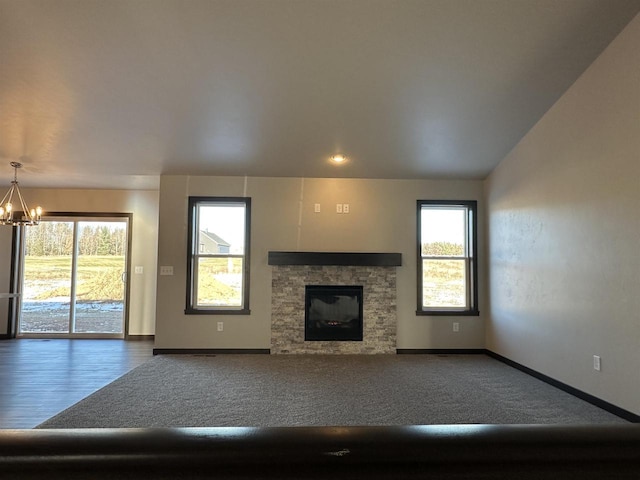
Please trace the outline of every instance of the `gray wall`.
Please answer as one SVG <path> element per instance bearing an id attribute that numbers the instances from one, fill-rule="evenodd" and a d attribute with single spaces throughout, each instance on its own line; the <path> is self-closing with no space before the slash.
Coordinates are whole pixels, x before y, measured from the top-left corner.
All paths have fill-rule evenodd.
<path id="1" fill-rule="evenodd" d="M 397 270 L 398 348 L 484 348 L 484 326 L 482 317 L 416 317 L 416 199 L 483 199 L 483 183 L 479 181 L 447 181 L 224 177 L 162 176 L 160 184 L 160 208 L 158 265 L 174 266 L 174 276 L 158 276 L 156 348 L 269 348 L 271 317 L 271 267 L 266 264 L 269 250 L 380 252 L 402 252 L 404 265 Z M 250 315 L 185 315 L 187 235 L 187 200 L 189 196 L 248 196 L 252 198 Z M 336 214 L 335 203 L 350 203 L 350 214 Z M 452 321 L 460 322 L 460 333 L 452 332 Z M 217 321 L 224 321 L 224 332 L 216 332 Z M 321 203 L 321 213 L 314 213 L 314 203 Z M 484 306 L 481 289 L 481 312 Z M 478 206 L 482 218 L 482 201 Z M 484 238 L 482 224 L 479 237 Z"/>
<path id="2" fill-rule="evenodd" d="M 488 220 L 489 284 L 491 310 L 487 325 L 487 348 L 536 370 L 640 415 L 640 213 L 640 17 L 636 17 L 620 35 L 527 135 L 490 176 L 486 182 Z M 593 369 L 593 355 L 601 355 L 602 371 Z"/>

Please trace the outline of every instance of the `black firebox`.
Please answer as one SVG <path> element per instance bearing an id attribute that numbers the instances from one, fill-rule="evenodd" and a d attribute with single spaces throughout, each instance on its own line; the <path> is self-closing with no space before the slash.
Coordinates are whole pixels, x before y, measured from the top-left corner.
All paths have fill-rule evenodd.
<path id="1" fill-rule="evenodd" d="M 305 289 L 305 341 L 363 341 L 363 286 L 329 286 L 307 285 Z"/>

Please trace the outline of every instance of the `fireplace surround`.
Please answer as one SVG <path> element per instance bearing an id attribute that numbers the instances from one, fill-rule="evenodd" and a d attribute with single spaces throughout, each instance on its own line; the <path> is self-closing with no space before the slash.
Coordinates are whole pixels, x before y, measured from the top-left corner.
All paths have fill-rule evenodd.
<path id="1" fill-rule="evenodd" d="M 363 254 L 308 252 L 269 252 L 269 262 L 272 270 L 271 354 L 391 354 L 396 352 L 396 269 L 401 263 L 400 254 Z M 306 286 L 361 286 L 363 291 L 362 302 L 362 341 L 305 340 L 305 300 Z"/>

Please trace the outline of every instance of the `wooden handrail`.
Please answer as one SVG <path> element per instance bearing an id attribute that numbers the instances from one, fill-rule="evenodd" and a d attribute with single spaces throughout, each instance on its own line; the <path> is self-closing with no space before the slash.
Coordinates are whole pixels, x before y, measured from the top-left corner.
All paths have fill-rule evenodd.
<path id="1" fill-rule="evenodd" d="M 204 428 L 140 429 L 6 430 L 0 430 L 0 478 L 97 479 L 125 478 L 130 479 L 208 478 L 225 479 L 479 479 L 640 479 L 640 424 L 595 426 L 542 426 L 452 425 L 379 427 Z"/>

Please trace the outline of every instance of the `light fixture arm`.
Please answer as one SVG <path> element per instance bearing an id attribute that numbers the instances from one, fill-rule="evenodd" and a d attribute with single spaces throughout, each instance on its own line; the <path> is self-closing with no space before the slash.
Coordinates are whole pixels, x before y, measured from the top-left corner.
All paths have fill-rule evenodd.
<path id="1" fill-rule="evenodd" d="M 35 209 L 30 210 L 21 194 L 17 178 L 17 170 L 23 166 L 18 162 L 9 162 L 14 169 L 14 178 L 9 189 L 0 203 L 0 225 L 18 226 L 23 225 L 37 225 L 41 219 L 42 210 L 40 206 Z M 15 210 L 13 202 L 13 197 L 16 193 L 23 213 L 19 219 L 15 215 Z"/>

